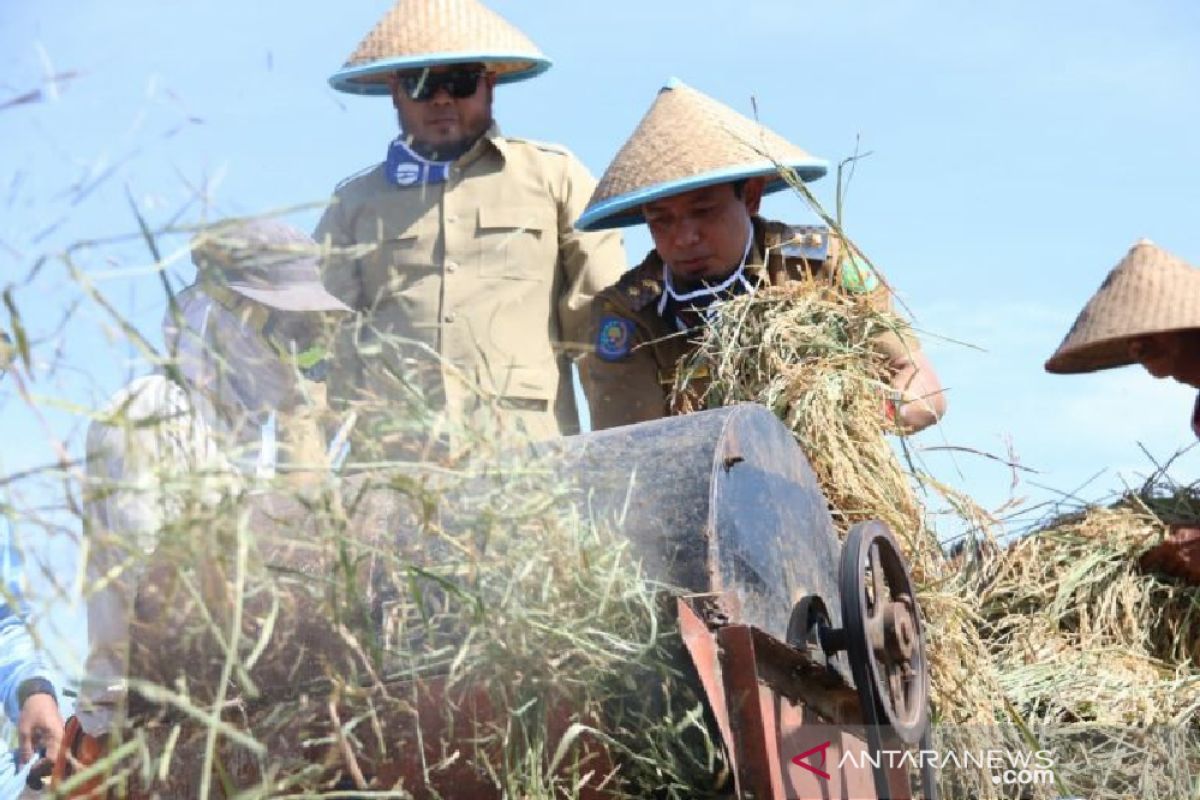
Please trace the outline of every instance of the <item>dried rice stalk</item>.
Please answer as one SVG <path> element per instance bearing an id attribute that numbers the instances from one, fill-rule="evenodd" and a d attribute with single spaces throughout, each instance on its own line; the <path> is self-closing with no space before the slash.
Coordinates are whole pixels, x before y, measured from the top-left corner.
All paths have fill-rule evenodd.
<path id="1" fill-rule="evenodd" d="M 767 407 L 796 434 L 810 460 L 831 505 L 837 525 L 843 531 L 858 521 L 873 518 L 883 519 L 911 551 L 921 551 L 921 509 L 886 438 L 887 422 L 882 412 L 887 386 L 885 364 L 870 348 L 871 337 L 897 326 L 898 320 L 816 282 L 770 287 L 726 303 L 699 338 L 699 347 L 680 370 L 674 391 L 679 403 L 713 408 L 741 402 L 757 402 Z M 697 383 L 696 374 L 709 375 Z"/>
<path id="2" fill-rule="evenodd" d="M 1169 578 L 1140 572 L 1138 558 L 1166 534 L 1166 522 L 1195 522 L 1199 505 L 1195 488 L 1147 486 L 1140 495 L 1128 494 L 1110 507 L 1093 508 L 1053 520 L 998 554 L 983 558 L 975 584 L 984 631 L 1006 695 L 1041 732 L 1041 740 L 1058 752 L 1058 775 L 1078 794 L 1096 798 L 1193 796 L 1200 760 L 1200 590 Z"/>

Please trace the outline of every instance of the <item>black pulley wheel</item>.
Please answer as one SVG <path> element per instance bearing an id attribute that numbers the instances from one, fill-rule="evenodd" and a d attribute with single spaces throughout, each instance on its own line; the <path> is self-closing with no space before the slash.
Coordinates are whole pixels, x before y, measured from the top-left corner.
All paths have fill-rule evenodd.
<path id="1" fill-rule="evenodd" d="M 919 743 L 929 724 L 929 675 L 915 590 L 904 559 L 892 534 L 884 523 L 873 520 L 855 525 L 850 531 L 843 546 L 839 575 L 839 586 L 845 635 L 844 640 L 855 682 L 862 700 L 867 724 L 887 726 L 900 741 L 910 745 Z"/>

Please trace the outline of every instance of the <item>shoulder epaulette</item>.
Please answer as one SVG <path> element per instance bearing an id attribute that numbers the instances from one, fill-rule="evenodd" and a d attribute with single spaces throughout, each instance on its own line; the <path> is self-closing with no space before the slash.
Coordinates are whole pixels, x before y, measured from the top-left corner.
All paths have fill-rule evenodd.
<path id="1" fill-rule="evenodd" d="M 613 287 L 613 291 L 620 294 L 624 303 L 628 304 L 634 311 L 639 311 L 657 301 L 661 296 L 664 290 L 662 278 L 662 262 L 653 252 L 641 264 L 625 273 Z"/>
<path id="2" fill-rule="evenodd" d="M 781 223 L 777 230 L 770 232 L 777 235 L 776 242 L 767 246 L 778 247 L 782 257 L 786 259 L 799 259 L 808 262 L 823 262 L 828 260 L 835 247 L 832 242 L 834 234 L 826 225 L 787 225 Z"/>
<path id="3" fill-rule="evenodd" d="M 572 154 L 570 150 L 564 146 L 555 143 L 547 142 L 519 137 L 504 136 L 503 138 L 509 142 L 529 145 L 541 151 L 564 156 L 571 156 Z"/>
<path id="4" fill-rule="evenodd" d="M 824 225 L 780 225 L 777 229 L 779 254 L 787 261 L 801 261 L 807 263 L 836 261 L 837 274 L 834 278 L 844 290 L 852 294 L 870 294 L 879 289 L 881 282 L 878 276 L 865 260 L 852 253 L 838 258 L 838 254 L 845 251 L 836 233 Z"/>
<path id="5" fill-rule="evenodd" d="M 350 184 L 363 179 L 369 176 L 374 172 L 382 168 L 382 163 L 378 163 L 373 165 L 366 167 L 355 173 L 343 179 L 336 184 L 335 191 L 339 191 Z"/>

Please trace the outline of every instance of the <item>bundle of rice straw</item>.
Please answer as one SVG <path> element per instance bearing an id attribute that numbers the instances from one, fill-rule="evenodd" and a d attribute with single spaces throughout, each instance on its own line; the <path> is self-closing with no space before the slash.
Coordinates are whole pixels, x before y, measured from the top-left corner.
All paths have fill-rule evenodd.
<path id="1" fill-rule="evenodd" d="M 1052 520 L 1000 553 L 974 564 L 983 628 L 1008 697 L 1037 728 L 1041 740 L 1057 750 L 1059 777 L 1075 792 L 1094 798 L 1195 796 L 1200 769 L 1200 589 L 1173 578 L 1144 572 L 1139 566 L 1140 557 L 1167 534 L 1167 523 L 1200 521 L 1197 487 L 1180 488 L 1149 484 L 1138 494 L 1129 493 L 1109 507 L 1095 507 Z"/>
<path id="2" fill-rule="evenodd" d="M 885 436 L 889 426 L 882 411 L 888 387 L 885 364 L 869 347 L 872 337 L 896 328 L 900 320 L 872 309 L 865 301 L 844 295 L 815 280 L 767 288 L 722 304 L 720 312 L 700 337 L 699 347 L 680 369 L 674 392 L 678 405 L 711 408 L 742 402 L 757 402 L 769 408 L 798 437 L 830 502 L 836 523 L 843 532 L 859 520 L 883 519 L 911 552 L 920 553 L 930 544 L 921 538 L 921 509 Z"/>
<path id="3" fill-rule="evenodd" d="M 900 464 L 887 437 L 893 431 L 882 409 L 888 379 L 884 362 L 870 347 L 873 337 L 904 326 L 896 316 L 873 308 L 865 299 L 847 295 L 814 280 L 769 287 L 725 302 L 698 339 L 698 347 L 682 366 L 673 393 L 676 402 L 692 409 L 755 401 L 769 408 L 793 433 L 811 462 L 841 532 L 860 520 L 879 519 L 887 523 L 905 551 L 915 581 L 925 625 L 931 671 L 934 718 L 947 734 L 982 747 L 1012 742 L 1012 734 L 993 727 L 1010 718 L 987 648 L 977 632 L 974 601 L 948 563 L 934 533 L 928 528 L 910 476 Z M 952 795 L 966 791 L 982 798 L 997 792 L 988 773 L 946 775 Z"/>

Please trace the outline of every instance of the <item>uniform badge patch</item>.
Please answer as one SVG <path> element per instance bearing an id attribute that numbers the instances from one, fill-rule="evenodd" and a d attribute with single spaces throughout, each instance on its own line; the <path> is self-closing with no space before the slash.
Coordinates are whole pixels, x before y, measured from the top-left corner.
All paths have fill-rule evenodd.
<path id="1" fill-rule="evenodd" d="M 633 342 L 634 326 L 633 321 L 614 315 L 606 315 L 601 318 L 597 334 L 596 347 L 596 353 L 603 360 L 612 362 L 621 360 L 631 352 Z"/>

